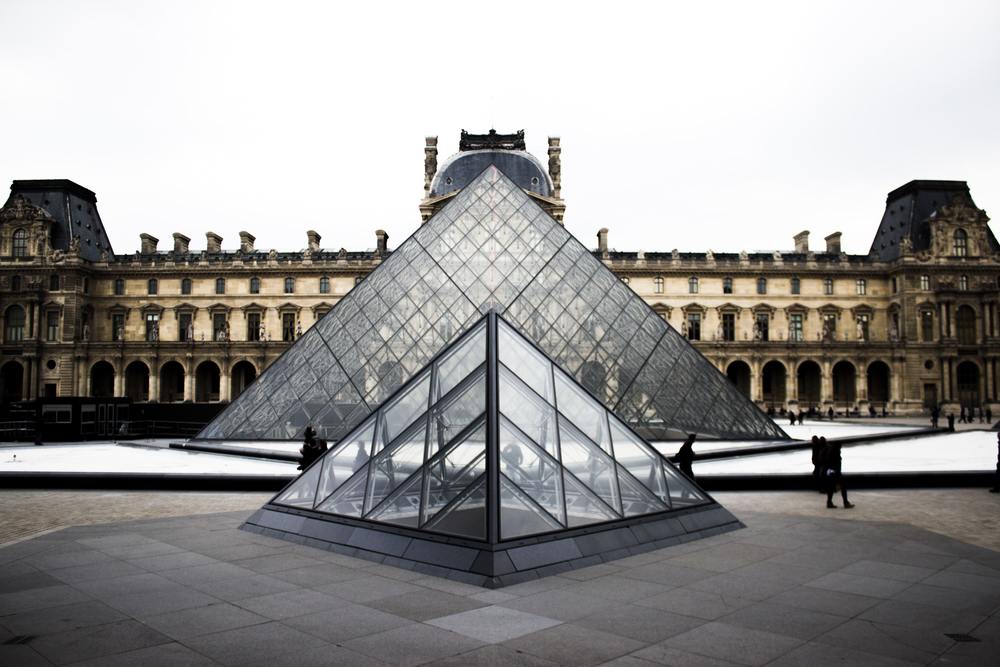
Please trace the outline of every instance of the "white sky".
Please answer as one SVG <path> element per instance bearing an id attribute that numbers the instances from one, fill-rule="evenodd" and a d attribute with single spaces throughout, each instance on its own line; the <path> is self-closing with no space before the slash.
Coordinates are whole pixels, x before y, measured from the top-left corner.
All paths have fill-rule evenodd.
<path id="1" fill-rule="evenodd" d="M 623 250 L 731 251 L 792 247 L 791 235 L 809 228 L 815 250 L 830 231 L 843 231 L 845 251 L 867 253 L 889 190 L 915 178 L 968 180 L 976 203 L 990 212 L 1000 207 L 1000 2 L 981 2 L 595 3 L 431 3 L 67 2 L 4 0 L 0 5 L 0 113 L 5 137 L 0 152 L 0 179 L 69 178 L 93 190 L 116 253 L 135 252 L 140 231 L 153 233 L 167 249 L 176 230 L 192 237 L 192 249 L 204 249 L 206 230 L 222 234 L 225 248 L 237 247 L 239 229 L 256 234 L 258 248 L 288 250 L 304 248 L 307 228 L 321 232 L 323 247 L 371 248 L 376 227 L 388 230 L 393 248 L 416 228 L 423 183 L 423 144 L 425 135 L 440 135 L 440 162 L 457 149 L 459 131 L 526 130 L 528 149 L 545 161 L 547 135 L 562 136 L 566 226 L 592 248 L 598 227 L 610 227 L 610 246 Z"/>

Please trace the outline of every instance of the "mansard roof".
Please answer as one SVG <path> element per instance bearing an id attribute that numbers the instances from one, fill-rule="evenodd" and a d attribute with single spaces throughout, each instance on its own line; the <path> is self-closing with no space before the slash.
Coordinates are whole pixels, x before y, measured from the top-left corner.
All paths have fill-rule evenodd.
<path id="1" fill-rule="evenodd" d="M 47 179 L 43 180 L 14 180 L 11 185 L 11 196 L 20 195 L 35 205 L 47 211 L 55 221 L 52 230 L 51 242 L 54 249 L 69 250 L 72 238 L 79 238 L 80 257 L 92 261 L 100 260 L 102 252 L 113 253 L 112 247 L 97 209 L 95 193 L 72 181 L 64 179 Z"/>

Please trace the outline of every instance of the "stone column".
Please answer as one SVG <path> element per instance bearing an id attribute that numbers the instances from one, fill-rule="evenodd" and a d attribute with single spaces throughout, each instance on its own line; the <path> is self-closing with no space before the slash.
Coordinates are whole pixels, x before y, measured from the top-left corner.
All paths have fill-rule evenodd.
<path id="1" fill-rule="evenodd" d="M 185 374 L 184 383 L 184 400 L 194 402 L 194 369 L 193 356 L 190 352 L 186 354 L 185 361 L 185 366 L 184 370 Z"/>
<path id="2" fill-rule="evenodd" d="M 159 365 L 157 356 L 150 359 L 151 363 L 149 373 L 149 401 L 159 401 Z"/>
<path id="3" fill-rule="evenodd" d="M 832 368 L 832 364 L 830 360 L 822 360 L 821 390 L 821 395 L 820 399 L 823 404 L 833 403 Z"/>
<path id="4" fill-rule="evenodd" d="M 757 360 L 752 360 L 750 364 L 751 368 L 750 381 L 750 386 L 751 398 L 754 402 L 761 403 L 763 402 L 761 366 L 760 362 Z"/>
<path id="5" fill-rule="evenodd" d="M 120 357 L 115 364 L 115 377 L 114 396 L 119 397 L 124 396 L 124 360 Z"/>
<path id="6" fill-rule="evenodd" d="M 794 403 L 796 406 L 798 403 L 797 370 L 795 362 L 789 361 L 788 364 L 788 370 L 786 374 L 786 404 L 790 405 Z"/>
<path id="7" fill-rule="evenodd" d="M 220 370 L 220 383 L 219 400 L 222 402 L 229 402 L 231 393 L 230 370 L 231 361 L 229 357 L 226 357 L 222 362 Z"/>

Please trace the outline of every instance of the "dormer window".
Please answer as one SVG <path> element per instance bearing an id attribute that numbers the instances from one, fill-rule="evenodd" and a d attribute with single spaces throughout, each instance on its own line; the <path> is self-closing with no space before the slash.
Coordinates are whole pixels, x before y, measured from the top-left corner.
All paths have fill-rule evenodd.
<path id="1" fill-rule="evenodd" d="M 28 233 L 26 229 L 21 228 L 14 231 L 12 237 L 12 253 L 13 257 L 26 257 L 28 254 Z"/>
<path id="2" fill-rule="evenodd" d="M 963 257 L 968 256 L 968 236 L 964 229 L 958 229 L 954 232 L 953 241 L 953 255 L 957 257 Z"/>

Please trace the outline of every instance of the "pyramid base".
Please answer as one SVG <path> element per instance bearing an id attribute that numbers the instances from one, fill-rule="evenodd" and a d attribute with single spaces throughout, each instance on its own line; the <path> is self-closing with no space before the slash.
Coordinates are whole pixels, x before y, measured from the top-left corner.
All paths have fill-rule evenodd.
<path id="1" fill-rule="evenodd" d="M 381 524 L 376 527 L 371 523 L 268 504 L 250 516 L 240 529 L 350 556 L 489 588 L 498 588 L 703 538 L 744 527 L 742 523 L 723 507 L 715 503 L 687 509 L 629 519 L 492 545 Z"/>

